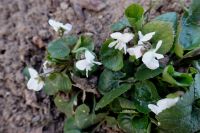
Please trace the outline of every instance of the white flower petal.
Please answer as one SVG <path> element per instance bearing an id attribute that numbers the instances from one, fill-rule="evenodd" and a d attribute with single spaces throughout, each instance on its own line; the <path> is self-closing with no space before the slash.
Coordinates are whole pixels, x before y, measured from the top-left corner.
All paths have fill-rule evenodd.
<path id="1" fill-rule="evenodd" d="M 111 42 L 108 46 L 110 48 L 114 47 L 118 42 L 119 41 L 115 41 Z"/>
<path id="2" fill-rule="evenodd" d="M 143 55 L 142 49 L 145 47 L 141 46 L 137 46 L 135 47 L 126 49 L 128 50 L 126 51 L 130 54 L 128 55 L 135 56 L 137 60 L 139 58 Z"/>
<path id="3" fill-rule="evenodd" d="M 39 76 L 37 71 L 36 70 L 32 68 L 28 68 L 29 73 L 31 78 L 34 78 Z"/>
<path id="4" fill-rule="evenodd" d="M 149 52 L 146 52 L 143 56 L 142 60 L 143 62 L 146 66 L 147 67 L 150 69 L 154 70 L 158 68 L 159 66 L 159 61 L 155 59 L 154 55 L 155 53 L 151 51 L 147 51 Z"/>
<path id="5" fill-rule="evenodd" d="M 152 33 L 149 33 L 145 35 L 141 38 L 139 39 L 143 42 L 145 42 L 150 40 L 155 34 L 155 32 L 150 32 Z"/>
<path id="6" fill-rule="evenodd" d="M 67 23 L 63 26 L 65 27 L 61 27 L 64 29 L 69 32 L 70 31 L 72 30 L 72 25 L 68 23 Z"/>
<path id="7" fill-rule="evenodd" d="M 98 65 L 102 65 L 102 63 L 101 62 L 93 61 L 93 63 Z"/>
<path id="8" fill-rule="evenodd" d="M 161 46 L 162 44 L 162 40 L 159 40 L 154 51 L 156 52 Z"/>
<path id="9" fill-rule="evenodd" d="M 53 29 L 57 32 L 61 26 L 63 24 L 52 19 L 49 19 L 48 24 L 49 22 L 49 25 L 53 27 Z"/>
<path id="10" fill-rule="evenodd" d="M 71 31 L 72 27 L 72 25 L 68 23 L 64 25 L 64 24 L 56 21 L 52 19 L 49 19 L 48 23 L 52 26 L 55 31 L 58 32 L 59 28 L 63 28 L 65 31 L 66 32 L 63 34 L 69 33 L 67 32 Z"/>
<path id="11" fill-rule="evenodd" d="M 157 106 L 153 104 L 148 104 L 148 108 L 157 115 L 161 112 L 163 111 Z"/>
<path id="12" fill-rule="evenodd" d="M 118 49 L 121 50 L 125 47 L 126 47 L 126 44 L 124 42 L 120 42 L 119 45 Z"/>
<path id="13" fill-rule="evenodd" d="M 180 97 L 175 97 L 177 98 L 168 98 L 162 99 L 157 102 L 157 105 L 151 104 L 148 105 L 148 108 L 157 115 L 162 112 L 162 111 L 172 107 L 173 106 L 178 102 L 179 98 Z"/>
<path id="14" fill-rule="evenodd" d="M 114 32 L 116 33 L 112 33 L 111 36 L 110 34 L 111 38 L 116 39 L 118 40 L 122 38 L 122 33 L 118 32 Z"/>
<path id="15" fill-rule="evenodd" d="M 82 71 L 86 69 L 88 65 L 88 62 L 84 59 L 85 60 L 80 60 L 76 62 L 76 68 Z"/>
<path id="16" fill-rule="evenodd" d="M 36 78 L 30 78 L 27 84 L 27 88 L 31 90 L 38 91 L 42 89 L 44 85 L 44 82 L 43 81 L 38 79 L 40 77 Z"/>
<path id="17" fill-rule="evenodd" d="M 157 44 L 156 48 L 154 49 L 152 49 L 146 52 L 143 56 L 142 60 L 145 65 L 150 69 L 154 70 L 158 68 L 159 67 L 159 63 L 158 59 L 164 58 L 165 57 L 161 54 L 156 53 L 157 50 L 161 47 L 162 41 L 159 41 Z"/>
<path id="18" fill-rule="evenodd" d="M 127 43 L 131 40 L 133 39 L 134 35 L 135 34 L 129 33 L 124 33 L 123 35 L 122 33 L 122 38 L 120 38 L 121 41 L 125 43 Z"/>
<path id="19" fill-rule="evenodd" d="M 157 102 L 157 105 L 163 109 L 164 110 L 173 106 L 178 102 L 179 98 L 180 97 L 175 97 L 177 98 L 168 98 L 162 99 Z"/>
<path id="20" fill-rule="evenodd" d="M 115 47 L 115 49 L 119 49 L 120 51 L 121 43 L 122 42 L 118 42 Z"/>
<path id="21" fill-rule="evenodd" d="M 92 62 L 95 58 L 95 56 L 88 50 L 86 50 L 85 53 L 85 58 L 88 62 Z"/>
<path id="22" fill-rule="evenodd" d="M 154 57 L 157 59 L 161 59 L 165 57 L 161 54 L 154 53 Z"/>
<path id="23" fill-rule="evenodd" d="M 141 31 L 138 31 L 139 39 L 143 38 L 143 35 Z"/>

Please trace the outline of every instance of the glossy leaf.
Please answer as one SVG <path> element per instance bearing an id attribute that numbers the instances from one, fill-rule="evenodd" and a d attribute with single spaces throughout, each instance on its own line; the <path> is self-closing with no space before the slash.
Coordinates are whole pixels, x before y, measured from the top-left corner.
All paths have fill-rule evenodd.
<path id="1" fill-rule="evenodd" d="M 159 99 L 159 95 L 158 94 L 155 86 L 152 82 L 148 81 L 142 81 L 144 82 L 139 82 L 135 84 L 135 89 L 132 97 L 133 97 L 134 104 L 136 108 L 139 112 L 146 113 L 150 112 L 149 107 L 148 109 L 148 104 L 158 100 Z"/>
<path id="2" fill-rule="evenodd" d="M 146 34 L 151 32 L 155 32 L 155 34 L 151 40 L 153 47 L 155 48 L 159 40 L 162 40 L 163 42 L 161 46 L 158 51 L 158 53 L 165 54 L 168 52 L 169 52 L 173 45 L 174 39 L 174 31 L 172 26 L 169 22 L 159 21 L 153 21 L 151 22 L 150 22 L 145 25 L 144 24 L 143 33 Z"/>
<path id="3" fill-rule="evenodd" d="M 148 123 L 149 125 L 148 118 L 145 116 L 134 116 L 125 114 L 121 114 L 118 116 L 118 120 L 120 128 L 121 128 L 127 133 L 147 133 Z"/>
<path id="4" fill-rule="evenodd" d="M 99 78 L 98 87 L 99 92 L 104 95 L 105 94 L 112 90 L 113 89 L 118 87 L 120 82 L 119 80 L 124 77 L 125 77 L 125 74 L 121 72 L 114 72 L 107 69 L 105 69 L 101 74 Z"/>
<path id="5" fill-rule="evenodd" d="M 112 90 L 104 95 L 97 104 L 95 110 L 97 110 L 104 107 L 113 101 L 113 100 L 121 95 L 130 89 L 131 89 L 131 86 L 133 85 L 129 84 L 123 84 L 119 86 L 119 87 Z"/>
<path id="6" fill-rule="evenodd" d="M 141 66 L 139 66 L 135 74 L 135 76 L 137 80 L 145 80 L 153 78 L 157 76 L 162 73 L 163 69 L 161 68 L 159 68 L 155 70 L 148 69 L 143 63 Z"/>
<path id="7" fill-rule="evenodd" d="M 136 108 L 133 101 L 131 101 L 125 98 L 120 97 L 116 99 L 119 101 L 119 105 L 120 105 L 122 109 L 132 109 L 132 110 L 136 109 Z"/>
<path id="8" fill-rule="evenodd" d="M 70 52 L 70 47 L 76 43 L 77 39 L 75 36 L 68 36 L 70 37 L 66 37 L 60 38 L 49 43 L 48 47 L 47 48 L 49 54 L 51 58 L 57 59 L 60 60 L 67 60 Z"/>
<path id="9" fill-rule="evenodd" d="M 120 51 L 113 48 L 109 48 L 108 46 L 113 40 L 110 39 L 108 40 L 103 44 L 101 49 L 100 52 L 101 59 L 104 66 L 109 69 L 115 71 L 120 71 L 118 70 L 122 69 L 123 65 L 123 53 Z"/>

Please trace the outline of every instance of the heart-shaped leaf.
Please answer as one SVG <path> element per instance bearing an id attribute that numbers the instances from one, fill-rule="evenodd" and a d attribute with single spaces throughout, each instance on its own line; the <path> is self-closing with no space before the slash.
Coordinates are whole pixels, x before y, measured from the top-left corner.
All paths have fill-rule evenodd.
<path id="1" fill-rule="evenodd" d="M 48 54 L 49 54 L 51 58 L 61 60 L 67 60 L 70 52 L 70 47 L 76 43 L 77 39 L 77 37 L 73 36 L 68 36 L 70 37 L 66 37 L 60 38 L 49 43 L 47 50 L 48 50 Z"/>
<path id="2" fill-rule="evenodd" d="M 135 87 L 134 92 L 132 97 L 133 97 L 134 104 L 136 108 L 139 112 L 145 113 L 149 113 L 151 111 L 148 108 L 148 104 L 155 101 L 159 99 L 159 96 L 156 89 L 155 85 L 151 82 L 146 80 L 146 81 L 139 82 L 135 84 Z"/>
<path id="3" fill-rule="evenodd" d="M 69 92 L 71 90 L 72 86 L 71 80 L 69 78 L 65 73 L 53 73 L 49 75 L 45 80 L 45 85 L 44 89 L 47 94 L 49 95 L 53 95 L 60 91 L 65 92 Z"/>
<path id="4" fill-rule="evenodd" d="M 98 89 L 100 93 L 104 95 L 105 94 L 112 90 L 113 88 L 117 88 L 118 87 L 120 82 L 119 80 L 124 77 L 125 77 L 125 74 L 121 72 L 114 72 L 107 69 L 106 69 L 101 73 L 98 84 Z"/>

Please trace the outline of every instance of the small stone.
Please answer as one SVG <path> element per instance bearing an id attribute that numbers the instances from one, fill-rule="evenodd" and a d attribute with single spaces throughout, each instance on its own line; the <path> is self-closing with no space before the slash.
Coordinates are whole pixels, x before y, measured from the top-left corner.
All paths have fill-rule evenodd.
<path id="1" fill-rule="evenodd" d="M 38 115 L 32 118 L 32 122 L 35 123 L 39 121 L 40 120 L 40 116 Z"/>
<path id="2" fill-rule="evenodd" d="M 45 47 L 44 43 L 40 37 L 39 36 L 35 36 L 32 38 L 32 42 L 39 48 L 41 48 Z"/>
<path id="3" fill-rule="evenodd" d="M 66 2 L 62 2 L 61 1 L 60 6 L 62 10 L 66 10 L 69 6 Z"/>

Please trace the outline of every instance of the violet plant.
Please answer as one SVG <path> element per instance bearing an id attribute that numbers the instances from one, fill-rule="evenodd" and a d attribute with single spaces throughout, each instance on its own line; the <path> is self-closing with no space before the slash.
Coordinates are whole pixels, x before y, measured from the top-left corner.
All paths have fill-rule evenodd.
<path id="1" fill-rule="evenodd" d="M 99 128 L 103 125 L 113 129 L 120 129 L 125 132 L 130 133 L 148 133 L 152 132 L 177 133 L 194 133 L 200 131 L 200 57 L 200 0 L 193 0 L 189 8 L 182 14 L 178 14 L 174 12 L 169 12 L 156 17 L 150 21 L 146 19 L 146 14 L 142 6 L 138 4 L 131 4 L 125 11 L 125 16 L 120 20 L 111 26 L 113 32 L 102 45 L 100 51 L 94 51 L 95 46 L 91 37 L 82 35 L 78 36 L 69 34 L 69 30 L 74 30 L 70 24 L 63 24 L 54 20 L 49 20 L 49 23 L 60 36 L 59 38 L 50 42 L 47 48 L 47 52 L 43 66 L 43 73 L 39 74 L 34 68 L 27 67 L 25 71 L 28 81 L 27 85 L 28 89 L 37 91 L 42 90 L 47 94 L 53 96 L 56 107 L 67 116 L 64 125 L 64 133 L 97 132 Z"/>

